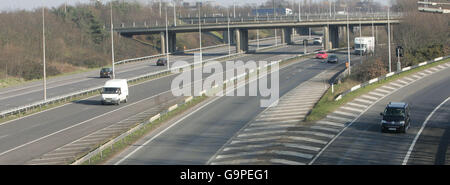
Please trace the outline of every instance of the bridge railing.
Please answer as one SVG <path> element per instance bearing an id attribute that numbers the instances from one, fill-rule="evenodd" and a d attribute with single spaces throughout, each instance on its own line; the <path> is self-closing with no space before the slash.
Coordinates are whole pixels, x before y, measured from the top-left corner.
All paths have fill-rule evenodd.
<path id="1" fill-rule="evenodd" d="M 249 20 L 242 19 L 238 21 L 230 21 L 230 26 L 234 25 L 247 24 L 273 23 L 278 23 L 301 22 L 318 22 L 341 21 L 347 21 L 346 17 L 338 17 L 330 19 L 310 19 L 303 17 L 299 22 L 298 17 L 295 19 L 285 19 L 269 17 L 270 18 L 252 19 L 247 19 Z M 138 24 L 134 23 L 129 24 L 121 23 L 122 26 L 114 29 L 117 31 L 134 28 L 147 28 L 151 29 L 153 28 L 158 29 L 165 28 L 164 24 L 162 26 Z M 350 18 L 349 21 L 369 21 L 386 20 L 388 16 L 379 16 L 377 17 L 366 17 Z M 220 21 L 219 19 L 215 20 L 211 20 L 203 19 L 202 23 L 204 27 L 205 26 L 214 25 L 222 25 L 227 24 L 227 20 Z M 185 24 L 177 24 L 177 26 L 169 25 L 170 29 L 175 27 L 179 28 L 186 27 L 190 27 L 198 24 L 198 20 L 196 21 L 189 22 Z M 401 18 L 401 16 L 390 16 L 390 19 L 395 20 Z"/>

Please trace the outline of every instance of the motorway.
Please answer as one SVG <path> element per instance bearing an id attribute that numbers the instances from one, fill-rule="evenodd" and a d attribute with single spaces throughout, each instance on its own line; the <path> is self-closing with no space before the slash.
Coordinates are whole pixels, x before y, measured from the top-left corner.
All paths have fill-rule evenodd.
<path id="1" fill-rule="evenodd" d="M 55 108 L 8 122 L 0 124 L 0 164 L 24 164 L 31 160 L 43 155 L 69 143 L 108 126 L 115 123 L 119 122 L 150 108 L 153 104 L 148 103 L 152 97 L 165 93 L 170 92 L 170 83 L 176 76 L 172 75 L 135 85 L 130 87 L 130 95 L 129 102 L 118 106 L 104 106 L 100 105 L 99 96 L 92 97 L 87 99 L 74 102 Z M 289 46 L 251 54 L 246 54 L 237 58 L 236 60 L 248 61 L 253 60 L 257 61 L 262 60 L 269 61 L 278 60 L 303 53 L 303 45 L 289 45 Z M 308 47 L 309 51 L 318 49 L 318 46 Z"/>
<path id="2" fill-rule="evenodd" d="M 108 164 L 134 165 L 137 164 L 151 165 L 155 164 L 160 165 L 191 164 L 195 165 L 206 164 L 212 156 L 249 122 L 266 109 L 260 107 L 260 101 L 263 97 L 261 95 L 255 96 L 247 96 L 238 97 L 230 96 L 217 97 L 193 112 L 165 127 L 164 132 L 157 131 L 148 135 L 107 163 Z M 317 59 L 307 59 L 303 61 L 280 69 L 280 96 L 282 96 L 306 81 L 327 70 L 337 68 L 343 68 L 343 64 L 338 65 L 323 63 Z M 345 54 L 339 54 L 340 58 L 344 58 Z M 248 85 L 240 87 L 248 89 Z"/>
<path id="3" fill-rule="evenodd" d="M 449 148 L 450 118 L 450 101 L 444 102 L 450 95 L 450 68 L 448 67 L 440 71 L 428 70 L 408 78 L 417 80 L 376 102 L 366 111 L 338 137 L 324 151 L 313 164 L 322 165 L 380 165 L 423 164 L 431 165 L 436 164 L 450 164 L 448 152 L 450 152 Z M 392 101 L 409 103 L 411 107 L 411 126 L 406 134 L 396 133 L 380 133 L 380 122 L 381 118 L 379 114 L 383 111 L 386 105 Z M 404 161 L 417 135 L 427 118 L 436 108 L 435 113 L 430 117 L 427 125 L 426 125 L 412 148 L 409 160 Z M 422 78 L 419 77 L 427 73 L 430 75 Z M 437 108 L 441 103 L 443 103 L 441 107 Z"/>
<path id="4" fill-rule="evenodd" d="M 87 72 L 47 79 L 47 98 L 59 96 L 102 85 L 107 79 L 99 78 L 99 71 L 91 71 Z M 0 89 L 0 112 L 20 106 L 22 106 L 43 100 L 42 80 L 32 82 L 17 86 Z M 168 68 L 164 66 L 156 66 L 156 62 L 157 58 L 144 61 L 118 65 L 116 67 L 116 78 L 122 78 L 126 79 L 166 69 Z M 207 49 L 203 50 L 203 59 L 208 59 L 228 55 L 228 45 L 219 47 Z M 192 53 L 188 53 L 181 55 L 174 55 L 170 56 L 170 61 L 185 61 L 191 63 L 194 61 L 194 57 Z M 269 46 L 275 44 L 275 40 L 273 39 L 260 41 L 260 47 Z M 254 41 L 249 46 L 251 51 L 252 50 L 256 49 L 256 44 Z M 233 45 L 231 48 L 231 53 L 235 53 L 236 49 Z M 277 43 L 280 44 L 281 40 L 277 38 Z M 301 37 L 297 36 L 293 39 L 298 39 Z"/>

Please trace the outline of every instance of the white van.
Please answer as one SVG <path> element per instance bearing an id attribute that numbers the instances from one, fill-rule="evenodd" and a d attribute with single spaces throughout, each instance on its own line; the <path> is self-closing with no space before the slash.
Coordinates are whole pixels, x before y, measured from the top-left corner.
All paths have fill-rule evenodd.
<path id="1" fill-rule="evenodd" d="M 113 79 L 105 82 L 105 84 L 102 90 L 102 95 L 101 93 L 102 100 L 102 104 L 115 104 L 119 105 L 122 101 L 126 103 L 129 95 L 128 88 L 127 80 L 125 79 Z"/>

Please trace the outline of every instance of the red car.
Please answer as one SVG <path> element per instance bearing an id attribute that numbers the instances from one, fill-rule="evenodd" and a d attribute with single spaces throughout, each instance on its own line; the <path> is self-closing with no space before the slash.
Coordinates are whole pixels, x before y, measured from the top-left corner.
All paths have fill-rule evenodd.
<path id="1" fill-rule="evenodd" d="M 325 51 L 321 51 L 317 53 L 316 56 L 317 59 L 327 59 L 328 57 L 328 55 Z"/>

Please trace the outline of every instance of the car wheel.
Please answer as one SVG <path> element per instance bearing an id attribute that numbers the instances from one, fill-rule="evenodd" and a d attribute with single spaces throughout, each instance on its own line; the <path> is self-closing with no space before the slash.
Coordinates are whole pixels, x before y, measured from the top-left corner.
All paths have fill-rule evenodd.
<path id="1" fill-rule="evenodd" d="M 127 102 L 128 97 L 126 97 L 126 100 L 125 98 L 124 103 L 128 103 Z"/>

